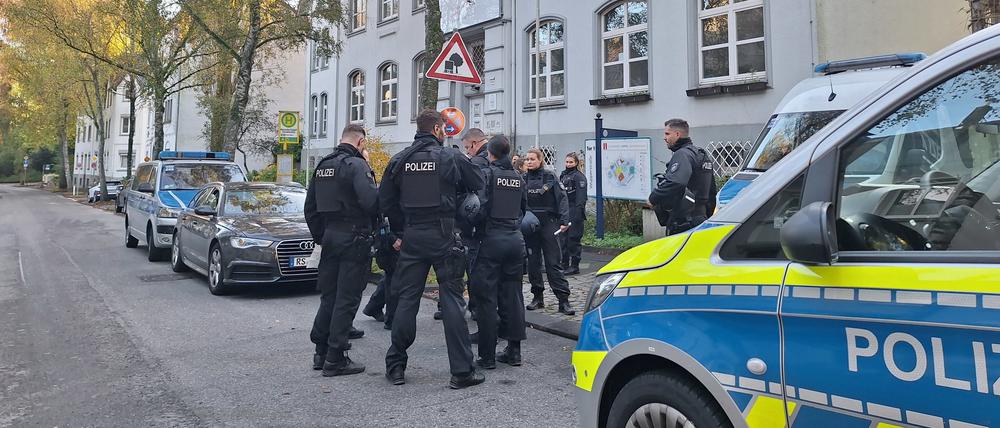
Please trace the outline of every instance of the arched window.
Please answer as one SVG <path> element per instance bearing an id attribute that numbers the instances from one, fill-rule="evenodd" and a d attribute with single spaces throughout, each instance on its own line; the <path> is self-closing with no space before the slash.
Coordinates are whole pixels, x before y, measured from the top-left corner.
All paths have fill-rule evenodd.
<path id="1" fill-rule="evenodd" d="M 423 104 L 423 97 L 422 90 L 424 83 L 426 80 L 425 75 L 426 71 L 430 68 L 433 58 L 425 52 L 417 56 L 414 62 L 414 94 L 412 98 L 414 100 L 414 104 L 412 107 L 412 117 L 415 118 L 419 113 Z"/>
<path id="2" fill-rule="evenodd" d="M 648 22 L 648 0 L 629 0 L 615 3 L 606 9 L 602 16 L 601 50 L 602 54 L 602 94 L 607 95 L 648 91 L 649 73 L 648 55 L 649 51 Z"/>
<path id="3" fill-rule="evenodd" d="M 387 122 L 396 120 L 398 111 L 398 64 L 391 62 L 385 64 L 379 68 L 380 90 L 380 95 L 379 122 Z"/>
<path id="4" fill-rule="evenodd" d="M 319 110 L 320 108 L 320 125 L 319 132 L 321 137 L 327 137 L 328 121 L 328 96 L 325 92 L 320 95 Z"/>
<path id="5" fill-rule="evenodd" d="M 363 122 L 365 119 L 365 80 L 364 73 L 359 70 L 351 74 L 349 79 L 350 83 L 349 94 L 349 121 L 353 123 Z"/>
<path id="6" fill-rule="evenodd" d="M 557 20 L 542 21 L 538 33 L 533 28 L 529 33 L 529 50 L 531 58 L 528 74 L 531 87 L 529 91 L 531 101 L 536 101 L 536 93 L 540 92 L 540 102 L 558 102 L 564 100 L 565 90 L 564 24 Z"/>

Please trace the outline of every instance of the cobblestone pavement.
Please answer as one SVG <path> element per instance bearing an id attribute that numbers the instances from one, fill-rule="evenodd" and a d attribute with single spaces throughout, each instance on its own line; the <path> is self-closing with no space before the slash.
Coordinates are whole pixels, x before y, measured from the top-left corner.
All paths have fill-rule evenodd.
<path id="1" fill-rule="evenodd" d="M 558 302 L 548 285 L 548 280 L 544 273 L 545 285 L 544 300 L 546 304 L 545 308 L 541 310 L 545 315 L 560 319 L 577 322 L 581 321 L 589 292 L 594 280 L 596 272 L 611 260 L 614 256 L 608 256 L 584 253 L 584 257 L 580 265 L 581 273 L 566 277 L 571 291 L 570 302 L 577 314 L 570 316 L 557 312 Z M 526 274 L 523 279 L 523 286 L 525 303 L 528 304 L 532 298 L 530 283 Z"/>

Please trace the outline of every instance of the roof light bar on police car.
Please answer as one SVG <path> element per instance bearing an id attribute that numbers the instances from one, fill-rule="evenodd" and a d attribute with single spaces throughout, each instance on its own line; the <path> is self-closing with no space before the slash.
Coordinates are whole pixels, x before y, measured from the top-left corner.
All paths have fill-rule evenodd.
<path id="1" fill-rule="evenodd" d="M 902 54 L 891 54 L 852 59 L 835 61 L 819 64 L 815 67 L 815 72 L 829 75 L 846 71 L 864 69 L 895 66 L 908 66 L 926 58 L 926 55 L 922 53 L 904 53 Z"/>
<path id="2" fill-rule="evenodd" d="M 231 160 L 231 154 L 224 152 L 212 152 L 190 151 L 161 151 L 158 156 L 159 160 L 195 159 L 226 160 Z"/>

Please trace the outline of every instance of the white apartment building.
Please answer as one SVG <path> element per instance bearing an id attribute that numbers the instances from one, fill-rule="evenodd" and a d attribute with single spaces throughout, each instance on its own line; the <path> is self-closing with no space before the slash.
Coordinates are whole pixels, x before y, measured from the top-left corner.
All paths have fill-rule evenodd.
<path id="1" fill-rule="evenodd" d="M 89 117 L 82 116 L 78 118 L 73 162 L 74 172 L 74 184 L 78 187 L 89 187 L 99 182 L 99 167 L 98 156 L 103 156 L 105 160 L 105 174 L 108 179 L 120 179 L 125 177 L 128 163 L 128 143 L 130 108 L 127 93 L 128 81 L 122 80 L 114 89 L 109 91 L 103 113 L 106 131 L 104 152 L 101 154 L 97 128 Z M 143 99 L 136 99 L 135 119 L 136 130 L 133 142 L 133 168 L 150 155 L 151 145 L 146 132 L 149 107 L 148 102 Z"/>
<path id="2" fill-rule="evenodd" d="M 799 81 L 812 76 L 816 63 L 887 53 L 920 52 L 931 53 L 968 34 L 965 0 L 540 0 L 540 14 L 534 0 L 442 0 L 443 29 L 458 29 L 464 38 L 485 81 L 481 86 L 440 83 L 438 107 L 457 106 L 465 112 L 469 126 L 512 136 L 520 151 L 534 144 L 537 131 L 540 144 L 560 155 L 583 150 L 585 139 L 593 138 L 595 114 L 601 113 L 606 127 L 635 130 L 652 139 L 653 170 L 660 169 L 671 156 L 661 141 L 663 121 L 676 116 L 689 120 L 696 144 L 752 141 L 782 97 Z M 304 122 L 310 127 L 307 151 L 314 161 L 332 150 L 339 130 L 348 122 L 363 123 L 390 142 L 393 153 L 410 143 L 415 130 L 417 84 L 435 54 L 425 54 L 423 0 L 347 0 L 348 26 L 337 30 L 344 49 L 336 58 L 324 59 L 311 54 Z M 541 79 L 540 117 L 536 116 L 535 77 Z M 535 47 L 535 23 L 541 17 L 541 47 Z M 536 77 L 535 61 L 540 55 L 542 70 Z"/>

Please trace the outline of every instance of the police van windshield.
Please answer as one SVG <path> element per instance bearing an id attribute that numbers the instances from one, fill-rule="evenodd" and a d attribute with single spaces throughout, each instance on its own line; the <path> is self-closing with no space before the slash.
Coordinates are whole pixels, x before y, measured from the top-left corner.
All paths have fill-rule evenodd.
<path id="1" fill-rule="evenodd" d="M 306 191 L 297 189 L 261 188 L 230 191 L 226 193 L 224 212 L 227 216 L 302 214 L 306 197 Z"/>
<path id="2" fill-rule="evenodd" d="M 761 133 L 755 144 L 753 154 L 748 160 L 745 169 L 764 172 L 821 129 L 841 114 L 843 110 L 804 112 L 794 113 L 785 113 L 773 115 Z"/>
<path id="3" fill-rule="evenodd" d="M 206 184 L 214 182 L 243 182 L 247 180 L 238 165 L 230 164 L 186 163 L 188 164 L 172 164 L 164 165 L 160 181 L 160 190 L 198 190 Z"/>

